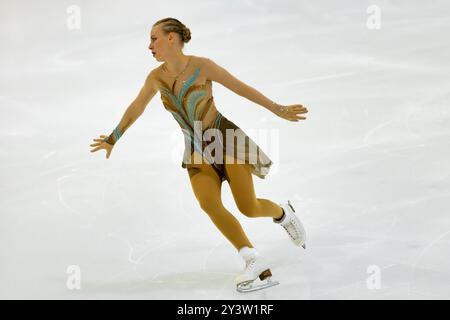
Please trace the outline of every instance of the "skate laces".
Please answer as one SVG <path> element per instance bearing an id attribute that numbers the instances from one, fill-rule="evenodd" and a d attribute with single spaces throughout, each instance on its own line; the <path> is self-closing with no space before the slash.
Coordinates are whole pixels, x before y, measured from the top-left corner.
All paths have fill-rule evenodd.
<path id="1" fill-rule="evenodd" d="M 251 269 L 254 265 L 256 262 L 256 260 L 254 259 L 250 259 L 252 260 L 246 261 L 246 269 Z"/>
<path id="2" fill-rule="evenodd" d="M 283 227 L 287 232 L 292 239 L 296 239 L 295 238 L 294 234 L 298 236 L 299 238 L 300 234 L 298 232 L 298 226 L 295 220 L 296 219 L 289 219 L 289 222 L 285 225 L 283 225 Z"/>

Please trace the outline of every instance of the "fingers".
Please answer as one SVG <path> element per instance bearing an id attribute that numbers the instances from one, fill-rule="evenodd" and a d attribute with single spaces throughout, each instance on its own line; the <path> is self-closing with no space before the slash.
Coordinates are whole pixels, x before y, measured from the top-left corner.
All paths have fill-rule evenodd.
<path id="1" fill-rule="evenodd" d="M 99 139 L 94 139 L 94 141 L 98 141 L 90 145 L 91 146 L 97 146 L 107 142 L 103 141 L 105 140 Z"/>
<path id="2" fill-rule="evenodd" d="M 96 142 L 89 145 L 92 147 L 99 146 L 101 146 L 101 145 L 104 141 L 105 143 L 104 138 L 108 137 L 105 135 L 100 135 L 100 138 L 102 139 L 96 138 L 95 140 L 95 138 L 92 140 Z M 99 149 L 100 147 L 98 148 L 90 151 L 93 152 Z"/>
<path id="3" fill-rule="evenodd" d="M 296 105 L 293 105 L 293 106 L 292 110 L 295 111 L 297 111 L 308 112 L 307 108 L 300 104 Z"/>
<path id="4" fill-rule="evenodd" d="M 294 112 L 298 112 L 307 113 L 308 111 L 308 109 L 304 107 L 294 107 L 293 110 Z"/>
<path id="5" fill-rule="evenodd" d="M 99 146 L 95 148 L 90 151 L 90 152 L 94 152 L 100 149 L 102 149 L 102 146 Z"/>
<path id="6" fill-rule="evenodd" d="M 93 139 L 94 143 L 90 144 L 91 147 L 96 147 L 93 149 L 89 151 L 91 152 L 95 152 L 101 149 L 107 149 L 107 158 L 109 158 L 111 151 L 112 150 L 108 150 L 108 149 L 105 144 L 106 144 L 105 139 L 106 138 L 109 136 L 105 135 L 100 135 L 100 138 L 95 138 Z"/>
<path id="7" fill-rule="evenodd" d="M 307 111 L 298 111 L 296 112 L 292 112 L 292 113 L 288 115 L 287 119 L 292 121 L 305 120 L 306 118 L 307 117 L 297 115 L 300 114 L 307 113 Z"/>
<path id="8" fill-rule="evenodd" d="M 99 135 L 101 136 L 99 137 L 103 139 L 98 139 L 99 138 L 96 139 L 92 139 L 95 141 L 103 141 L 104 139 L 105 138 L 109 136 L 103 135 Z"/>

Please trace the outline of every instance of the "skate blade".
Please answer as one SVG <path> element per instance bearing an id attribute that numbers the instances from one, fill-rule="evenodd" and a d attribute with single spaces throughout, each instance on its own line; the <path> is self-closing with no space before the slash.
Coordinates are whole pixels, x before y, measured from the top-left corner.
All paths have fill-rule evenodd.
<path id="1" fill-rule="evenodd" d="M 295 211 L 295 210 L 293 206 L 288 199 L 288 204 L 293 211 L 294 213 Z"/>
<path id="2" fill-rule="evenodd" d="M 256 281 L 256 280 L 243 282 L 237 285 L 237 291 L 241 293 L 245 293 L 252 292 L 272 287 L 279 284 L 279 282 L 277 281 L 273 281 L 269 278 L 268 278 L 261 284 L 255 284 L 254 281 Z"/>
<path id="3" fill-rule="evenodd" d="M 245 281 L 237 285 L 237 291 L 242 293 L 251 292 L 271 287 L 279 284 L 279 282 L 277 281 L 272 281 L 271 278 L 272 274 L 270 269 L 266 269 L 255 279 L 253 280 Z M 261 284 L 255 284 L 255 282 L 258 278 L 261 280 Z"/>
<path id="4" fill-rule="evenodd" d="M 300 245 L 300 244 L 294 242 L 295 245 L 299 247 L 301 247 L 306 250 L 306 244 L 304 243 Z"/>

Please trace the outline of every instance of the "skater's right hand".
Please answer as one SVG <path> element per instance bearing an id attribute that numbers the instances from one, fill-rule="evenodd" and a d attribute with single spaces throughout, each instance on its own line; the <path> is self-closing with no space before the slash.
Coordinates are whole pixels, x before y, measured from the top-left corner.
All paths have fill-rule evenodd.
<path id="1" fill-rule="evenodd" d="M 109 136 L 104 135 L 100 135 L 100 139 L 98 138 L 92 140 L 97 141 L 89 146 L 93 147 L 97 147 L 93 149 L 92 148 L 91 152 L 96 152 L 97 150 L 104 149 L 106 150 L 106 158 L 108 159 L 110 155 L 113 148 L 113 145 L 110 144 L 103 140 Z"/>

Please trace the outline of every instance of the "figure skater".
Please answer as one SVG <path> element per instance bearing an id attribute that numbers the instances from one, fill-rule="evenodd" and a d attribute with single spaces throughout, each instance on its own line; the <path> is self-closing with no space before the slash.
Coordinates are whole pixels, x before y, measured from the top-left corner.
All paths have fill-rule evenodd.
<path id="1" fill-rule="evenodd" d="M 91 153 L 101 149 L 106 149 L 106 158 L 109 158 L 113 147 L 123 134 L 143 112 L 149 102 L 158 91 L 165 109 L 170 112 L 181 127 L 185 140 L 185 150 L 181 164 L 187 171 L 194 194 L 201 208 L 209 217 L 215 225 L 236 249 L 245 262 L 245 269 L 236 278 L 237 290 L 241 292 L 255 291 L 279 283 L 271 280 L 271 271 L 264 259 L 253 246 L 237 219 L 225 208 L 221 200 L 221 188 L 223 180 L 227 180 L 239 211 L 248 217 L 268 217 L 284 228 L 295 245 L 305 247 L 306 235 L 303 225 L 295 214 L 295 210 L 289 200 L 285 203 L 277 204 L 270 200 L 256 197 L 252 178 L 252 174 L 264 179 L 273 163 L 245 132 L 224 116 L 216 108 L 212 94 L 212 81 L 218 82 L 230 90 L 266 108 L 283 119 L 297 122 L 306 118 L 299 114 L 308 113 L 308 109 L 300 104 L 286 106 L 275 103 L 250 86 L 242 82 L 212 60 L 203 56 L 185 55 L 182 50 L 191 37 L 190 30 L 177 19 L 169 17 L 158 21 L 152 26 L 149 47 L 155 59 L 163 63 L 149 72 L 144 84 L 134 101 L 129 105 L 120 122 L 109 136 L 103 135 L 93 141 Z M 215 139 L 206 139 L 212 132 Z M 261 280 L 260 284 L 256 283 L 257 277 Z"/>

